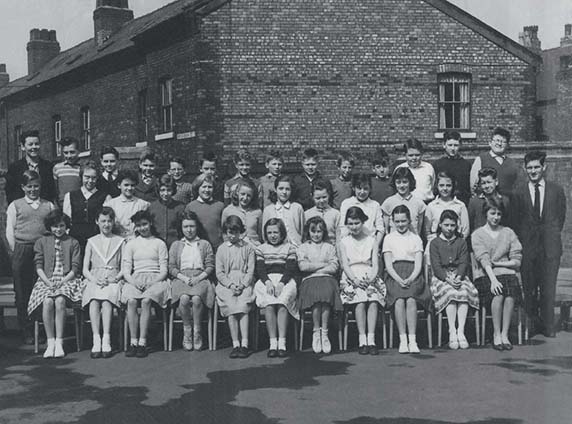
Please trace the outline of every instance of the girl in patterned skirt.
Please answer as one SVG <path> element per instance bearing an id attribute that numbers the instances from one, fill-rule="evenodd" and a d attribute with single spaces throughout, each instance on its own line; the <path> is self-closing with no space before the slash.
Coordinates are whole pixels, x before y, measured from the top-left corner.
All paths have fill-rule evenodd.
<path id="1" fill-rule="evenodd" d="M 270 348 L 267 356 L 271 358 L 287 356 L 286 347 L 286 334 L 288 322 L 288 313 L 296 319 L 300 319 L 296 301 L 297 291 L 296 283 L 294 279 L 297 271 L 296 254 L 294 245 L 288 242 L 286 228 L 282 220 L 277 218 L 272 218 L 264 225 L 264 233 L 266 242 L 256 249 L 256 271 L 259 279 L 254 288 L 257 306 L 265 309 L 266 323 L 270 341 Z"/>
<path id="2" fill-rule="evenodd" d="M 168 279 L 168 250 L 164 241 L 155 236 L 152 215 L 147 211 L 139 211 L 133 215 L 131 219 L 135 227 L 136 237 L 127 243 L 122 261 L 122 273 L 127 283 L 122 287 L 121 302 L 127 305 L 127 316 L 131 338 L 130 345 L 126 351 L 126 357 L 146 357 L 148 353 L 146 347 L 148 327 L 151 313 L 152 302 L 156 303 L 160 308 L 165 308 L 170 298 L 170 283 Z M 139 303 L 141 307 L 141 312 L 139 317 L 138 310 Z M 139 339 L 136 338 L 139 330 Z"/>
<path id="3" fill-rule="evenodd" d="M 112 233 L 115 221 L 115 214 L 112 208 L 104 206 L 98 214 L 96 223 L 101 233 L 87 240 L 83 268 L 84 279 L 86 286 L 82 296 L 82 308 L 88 305 L 93 337 L 93 344 L 91 355 L 93 359 L 111 357 L 112 353 L 110 341 L 110 330 L 113 311 L 113 307 L 119 307 L 120 282 L 122 281 L 121 263 L 123 250 L 125 245 L 125 239 Z M 100 334 L 100 321 L 103 325 L 103 338 Z"/>
<path id="4" fill-rule="evenodd" d="M 437 237 L 432 240 L 429 245 L 430 258 L 432 271 L 432 277 L 430 286 L 437 314 L 446 310 L 449 327 L 449 348 L 454 349 L 467 349 L 469 345 L 464 333 L 464 329 L 469 306 L 478 310 L 479 304 L 478 291 L 468 278 L 469 264 L 469 255 L 466 241 L 458 232 L 458 224 L 459 216 L 452 210 L 447 209 L 441 213 L 437 231 Z"/>
<path id="5" fill-rule="evenodd" d="M 63 345 L 63 337 L 66 309 L 66 299 L 75 302 L 81 300 L 82 286 L 81 281 L 78 277 L 80 273 L 81 252 L 79 242 L 66 234 L 70 224 L 70 219 L 59 210 L 53 210 L 46 217 L 44 221 L 45 227 L 51 234 L 38 239 L 34 246 L 36 271 L 39 278 L 34 286 L 28 305 L 28 315 L 32 314 L 41 303 L 42 307 L 42 315 L 47 341 L 47 347 L 43 358 L 60 357 L 65 356 Z"/>

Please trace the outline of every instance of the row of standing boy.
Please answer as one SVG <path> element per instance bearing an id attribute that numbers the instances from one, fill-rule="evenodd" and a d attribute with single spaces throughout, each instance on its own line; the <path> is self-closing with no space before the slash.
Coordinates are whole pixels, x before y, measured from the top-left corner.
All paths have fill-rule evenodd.
<path id="1" fill-rule="evenodd" d="M 441 224 L 443 210 L 450 209 L 456 212 L 458 230 L 466 237 L 469 232 L 470 224 L 466 207 L 455 199 L 455 177 L 446 173 L 440 173 L 436 183 L 438 198 L 425 211 L 425 203 L 411 193 L 420 183 L 414 178 L 408 162 L 393 173 L 391 185 L 388 176 L 388 158 L 382 155 L 373 160 L 373 168 L 376 175 L 372 181 L 367 175 L 359 174 L 350 179 L 349 191 L 346 184 L 353 164 L 349 157 L 339 157 L 340 177 L 330 182 L 320 179 L 317 170 L 317 153 L 312 149 L 305 150 L 302 164 L 305 175 L 293 178 L 279 176 L 282 164 L 280 154 L 270 154 L 266 162 L 269 173 L 258 182 L 249 177 L 250 161 L 248 153 L 241 151 L 236 154 L 235 163 L 238 174 L 224 184 L 223 196 L 227 201 L 232 197 L 232 204 L 225 208 L 223 203 L 212 199 L 218 185 L 215 172 L 216 166 L 215 157 L 205 157 L 201 165 L 202 173 L 192 185 L 176 180 L 184 169 L 184 163 L 178 159 L 170 160 L 170 176 L 163 176 L 157 181 L 152 174 L 157 160 L 151 152 L 140 157 L 141 178 L 129 172 L 115 173 L 118 155 L 114 148 L 107 148 L 101 153 L 103 176 L 98 175 L 98 167 L 89 163 L 83 166 L 81 173 L 82 187 L 78 190 L 68 189 L 62 200 L 64 212 L 71 217 L 71 233 L 80 241 L 79 246 L 85 246 L 88 238 L 96 233 L 95 216 L 103 202 L 114 209 L 121 236 L 129 237 L 137 224 L 131 220 L 138 211 L 150 209 L 161 236 L 171 245 L 180 230 L 178 217 L 183 210 L 196 213 L 197 220 L 206 230 L 207 238 L 216 250 L 223 240 L 221 229 L 231 216 L 239 217 L 250 246 L 260 247 L 262 241 L 261 230 L 268 223 L 272 219 L 283 223 L 286 236 L 283 240 L 295 246 L 302 246 L 302 232 L 304 221 L 314 216 L 322 217 L 331 239 L 360 239 L 348 224 L 348 211 L 357 206 L 364 215 L 355 219 L 365 225 L 365 235 L 375 240 L 376 255 L 384 234 L 397 226 L 395 218 L 389 219 L 397 206 L 406 205 L 408 225 L 412 235 L 420 233 L 425 220 L 426 238 L 432 238 Z M 348 267 L 343 267 L 348 255 L 340 255 L 344 276 L 351 276 L 344 285 L 342 277 L 342 295 L 356 289 L 370 277 L 373 285 L 371 270 L 368 278 L 356 277 Z M 375 343 L 371 341 L 372 333 L 362 331 L 365 325 L 358 325 L 360 332 L 360 353 L 369 351 L 376 352 Z M 372 305 L 377 303 L 368 301 L 356 310 L 357 321 L 365 324 L 364 317 L 370 324 L 374 314 Z M 93 198 L 97 193 L 96 186 L 103 187 L 107 183 L 110 189 L 119 188 L 119 196 L 101 201 L 100 197 Z M 495 170 L 483 170 L 481 183 L 484 192 L 488 195 L 486 181 L 490 177 L 494 191 Z M 415 341 L 414 329 L 410 330 L 410 341 L 400 345 L 400 351 L 418 351 Z M 466 340 L 460 330 L 458 334 L 451 334 L 450 345 L 465 347 Z M 406 154 L 423 151 L 419 142 L 410 140 L 406 145 Z M 329 350 L 329 343 L 314 332 L 313 350 L 322 350 L 317 344 L 328 346 L 323 350 Z M 173 199 L 177 196 L 188 196 L 184 201 L 189 200 L 194 185 L 196 199 L 186 206 Z M 475 207 L 475 216 L 480 224 L 487 222 L 482 208 Z M 271 351 L 281 353 L 284 349 L 279 336 L 275 347 L 271 336 Z M 135 354 L 136 346 L 145 346 L 146 339 L 132 340 L 132 348 L 127 352 Z M 450 286 L 459 286 L 465 275 L 462 265 L 462 274 L 452 278 Z M 405 325 L 404 314 L 395 313 L 401 337 L 404 333 L 400 324 Z M 381 192 L 386 197 L 381 204 L 370 198 L 370 194 Z M 135 193 L 140 193 L 141 197 L 151 198 L 153 193 L 160 198 L 149 205 L 144 199 L 138 199 Z M 400 277 L 386 264 L 388 275 L 401 284 Z M 341 213 L 329 206 L 330 193 L 334 198 L 334 202 L 340 205 Z M 14 251 L 14 234 L 8 234 L 13 226 L 9 226 L 6 233 L 11 247 Z M 256 198 L 259 194 L 266 204 L 263 212 L 259 210 Z M 192 331 L 186 330 L 184 344 L 189 348 Z M 229 322 L 231 330 L 244 327 L 241 323 L 231 324 L 232 318 Z M 416 299 L 430 308 L 430 298 Z M 475 305 L 474 295 L 469 303 L 466 292 L 464 304 Z M 352 254 L 360 250 L 361 244 L 348 249 Z M 78 148 L 71 143 L 63 147 L 64 155 L 69 148 Z M 495 346 L 500 346 L 500 335 L 495 334 Z M 375 280 L 381 294 L 384 289 L 379 280 Z M 55 180 L 68 173 L 58 174 L 54 171 Z M 409 303 L 398 310 L 410 310 Z M 97 344 L 94 336 L 94 353 L 97 354 Z M 268 317 L 267 322 L 275 322 L 277 318 Z M 459 310 L 459 328 L 463 313 Z M 22 184 L 23 191 L 27 196 L 26 184 Z M 290 201 L 292 195 L 300 204 Z M 345 217 L 339 229 L 340 216 Z M 278 332 L 282 334 L 281 326 L 278 322 Z M 428 288 L 425 284 L 424 294 L 428 294 Z M 510 346 L 505 339 L 501 345 Z M 135 318 L 131 313 L 130 325 Z M 233 334 L 233 344 L 238 343 Z M 277 317 L 285 316 L 276 311 Z M 275 289 L 268 288 L 269 295 Z M 444 306 L 450 306 L 450 298 Z M 506 212 L 504 203 L 501 212 Z M 310 209 L 310 202 L 316 204 Z M 394 196 L 391 189 L 397 192 Z"/>

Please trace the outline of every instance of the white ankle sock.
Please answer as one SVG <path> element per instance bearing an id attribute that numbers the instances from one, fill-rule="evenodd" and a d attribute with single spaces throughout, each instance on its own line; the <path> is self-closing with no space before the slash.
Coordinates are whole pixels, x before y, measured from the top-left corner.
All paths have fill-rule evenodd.
<path id="1" fill-rule="evenodd" d="M 399 335 L 400 339 L 400 343 L 408 344 L 406 343 L 408 343 L 407 334 L 401 334 Z"/>
<path id="2" fill-rule="evenodd" d="M 359 337 L 359 346 L 362 346 L 367 345 L 367 336 L 364 334 L 360 334 Z"/>
<path id="3" fill-rule="evenodd" d="M 367 336 L 367 345 L 370 346 L 371 346 L 375 345 L 375 334 L 373 333 L 368 333 Z"/>
<path id="4" fill-rule="evenodd" d="M 409 343 L 416 343 L 416 335 L 414 334 L 409 334 Z"/>
<path id="5" fill-rule="evenodd" d="M 323 335 L 327 336 L 328 334 L 328 328 L 321 328 L 322 335 Z"/>
<path id="6" fill-rule="evenodd" d="M 100 335 L 98 334 L 94 334 L 93 337 L 93 344 L 92 351 L 96 352 L 101 350 L 102 345 L 102 341 Z"/>
<path id="7" fill-rule="evenodd" d="M 277 339 L 270 339 L 270 350 L 275 350 L 277 349 L 278 341 Z"/>
<path id="8" fill-rule="evenodd" d="M 248 338 L 243 338 L 241 343 L 242 347 L 248 348 Z"/>
<path id="9" fill-rule="evenodd" d="M 138 340 L 135 338 L 131 338 L 130 340 L 130 344 L 133 346 L 137 346 L 138 344 Z"/>
<path id="10" fill-rule="evenodd" d="M 240 341 L 237 340 L 233 340 L 233 348 L 237 348 L 240 347 Z"/>
<path id="11" fill-rule="evenodd" d="M 286 338 L 278 338 L 278 349 L 285 350 L 286 350 Z"/>
<path id="12" fill-rule="evenodd" d="M 138 345 L 141 346 L 146 346 L 146 338 L 139 338 Z"/>

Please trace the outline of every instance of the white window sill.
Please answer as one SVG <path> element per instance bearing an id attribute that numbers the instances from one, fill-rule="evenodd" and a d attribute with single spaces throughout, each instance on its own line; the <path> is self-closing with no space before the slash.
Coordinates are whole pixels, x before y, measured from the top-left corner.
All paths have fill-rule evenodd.
<path id="1" fill-rule="evenodd" d="M 148 143 L 145 141 L 143 142 L 138 142 L 134 145 L 137 147 L 146 147 Z"/>
<path id="2" fill-rule="evenodd" d="M 154 140 L 156 141 L 160 141 L 172 139 L 174 138 L 174 132 L 169 132 L 167 133 L 159 134 L 155 135 Z"/>
<path id="3" fill-rule="evenodd" d="M 466 132 L 458 131 L 461 136 L 461 139 L 466 140 L 464 139 L 473 140 L 477 138 L 477 136 L 476 132 Z M 438 132 L 434 133 L 434 138 L 442 140 L 444 137 L 444 131 L 440 132 Z"/>
<path id="4" fill-rule="evenodd" d="M 80 152 L 79 155 L 80 158 L 89 157 L 91 156 L 91 151 L 89 150 L 85 150 L 87 151 Z"/>

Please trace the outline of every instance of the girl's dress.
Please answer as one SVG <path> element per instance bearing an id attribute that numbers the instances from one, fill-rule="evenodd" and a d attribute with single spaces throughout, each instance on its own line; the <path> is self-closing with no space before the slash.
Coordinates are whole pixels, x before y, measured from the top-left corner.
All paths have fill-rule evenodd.
<path id="1" fill-rule="evenodd" d="M 103 206 L 109 206 L 114 210 L 116 217 L 115 225 L 117 233 L 124 238 L 130 239 L 134 237 L 134 224 L 131 220 L 131 217 L 137 212 L 143 210 L 147 210 L 149 206 L 149 202 L 135 197 L 128 199 L 122 195 L 119 196 L 106 201 Z"/>
<path id="2" fill-rule="evenodd" d="M 436 235 L 441 215 L 445 210 L 453 210 L 458 216 L 458 231 L 465 239 L 470 235 L 469 222 L 469 218 L 467 208 L 463 202 L 455 198 L 449 201 L 444 201 L 439 197 L 428 204 L 425 211 L 425 215 L 427 227 L 424 231 L 428 234 L 427 239 L 430 240 L 434 239 Z"/>
<path id="3" fill-rule="evenodd" d="M 423 252 L 422 242 L 419 236 L 408 230 L 406 233 L 402 234 L 396 231 L 392 232 L 385 237 L 383 244 L 383 253 L 391 252 L 393 255 L 393 267 L 395 271 L 400 277 L 405 278 L 409 277 L 413 271 L 415 266 L 414 261 L 418 252 Z M 392 306 L 398 298 L 413 298 L 427 311 L 432 311 L 432 297 L 428 286 L 424 281 L 422 271 L 417 278 L 412 282 L 408 288 L 404 288 L 386 272 L 387 298 L 387 303 L 388 307 Z"/>
<path id="4" fill-rule="evenodd" d="M 201 239 L 195 239 L 191 241 L 184 239 L 173 242 L 169 252 L 169 273 L 172 278 L 172 302 L 177 303 L 182 295 L 187 295 L 191 297 L 198 296 L 206 307 L 210 309 L 214 306 L 214 290 L 213 285 L 210 279 L 206 278 L 191 287 L 176 277 L 180 273 L 188 277 L 194 277 L 204 272 L 210 275 L 214 270 L 215 262 L 213 250 L 209 242 Z"/>
<path id="5" fill-rule="evenodd" d="M 490 290 L 491 284 L 490 280 L 484 271 L 485 267 L 493 262 L 509 260 L 516 260 L 519 265 L 522 258 L 522 246 L 514 232 L 509 227 L 501 227 L 496 237 L 492 237 L 485 225 L 477 229 L 472 235 L 472 246 L 476 261 L 478 266 L 473 270 L 474 274 L 475 285 L 479 293 L 481 305 L 489 305 L 494 296 Z M 502 285 L 503 296 L 514 298 L 516 306 L 522 304 L 522 290 L 514 269 L 499 267 L 493 267 L 494 274 Z"/>
<path id="6" fill-rule="evenodd" d="M 259 280 L 255 284 L 254 291 L 256 298 L 256 303 L 259 308 L 264 308 L 270 305 L 284 305 L 288 311 L 295 319 L 299 319 L 299 312 L 296 299 L 297 293 L 297 287 L 294 278 L 297 268 L 295 247 L 291 244 L 286 242 L 276 246 L 267 243 L 263 244 L 256 249 L 256 269 Z M 270 280 L 275 288 L 281 283 L 285 286 L 278 297 L 271 295 L 267 293 L 266 281 Z"/>
<path id="7" fill-rule="evenodd" d="M 355 276 L 359 278 L 363 277 L 371 279 L 373 270 L 371 260 L 376 240 L 373 236 L 367 236 L 359 240 L 350 235 L 342 238 L 340 242 L 342 248 L 340 253 L 346 255 L 347 262 Z M 381 278 L 377 277 L 376 282 L 365 289 L 353 286 L 349 281 L 344 271 L 340 282 L 341 296 L 342 304 L 352 304 L 375 301 L 384 306 L 386 297 L 386 287 Z"/>
<path id="8" fill-rule="evenodd" d="M 438 313 L 442 312 L 451 302 L 462 303 L 466 303 L 471 307 L 479 309 L 479 300 L 478 291 L 469 279 L 467 274 L 469 269 L 469 256 L 466 241 L 458 236 L 451 240 L 447 240 L 443 236 L 439 236 L 430 242 L 430 254 L 432 273 L 432 277 L 430 287 L 432 293 L 436 311 Z M 458 289 L 446 282 L 446 279 L 449 273 L 453 273 L 460 277 L 461 285 Z"/>
<path id="9" fill-rule="evenodd" d="M 239 217 L 243 223 L 246 229 L 246 236 L 245 240 L 252 242 L 254 246 L 260 245 L 262 241 L 261 235 L 262 229 L 262 211 L 259 209 L 253 209 L 245 210 L 238 206 L 233 205 L 229 205 L 222 211 L 221 221 L 225 222 L 228 217 L 234 215 Z"/>
<path id="10" fill-rule="evenodd" d="M 42 280 L 39 277 L 33 288 L 28 305 L 28 315 L 31 315 L 43 302 L 46 298 L 54 298 L 58 296 L 63 296 L 73 302 L 77 302 L 81 299 L 81 295 L 83 290 L 83 284 L 80 278 L 76 278 L 61 284 L 62 279 L 72 270 L 74 271 L 76 276 L 79 275 L 81 254 L 79 242 L 68 235 L 58 239 L 51 235 L 40 238 L 34 245 L 36 269 L 42 268 L 52 284 L 48 285 Z"/>
<path id="11" fill-rule="evenodd" d="M 317 303 L 327 303 L 335 310 L 341 311 L 343 308 L 340 296 L 338 279 L 336 277 L 339 267 L 336 250 L 332 244 L 323 242 L 318 244 L 310 242 L 306 242 L 297 249 L 297 255 L 299 270 L 305 274 L 299 287 L 298 308 L 302 311 L 311 307 Z M 318 272 L 312 273 L 308 272 L 304 273 L 305 269 L 310 265 L 316 263 L 328 263 L 328 266 Z"/>
<path id="12" fill-rule="evenodd" d="M 262 221 L 264 226 L 269 219 L 274 218 L 279 218 L 284 222 L 287 232 L 287 238 L 290 243 L 297 247 L 302 243 L 302 238 L 304 223 L 304 211 L 302 207 L 299 203 L 287 201 L 287 202 L 283 204 L 278 201 L 266 207 L 263 212 L 263 217 Z"/>
<path id="13" fill-rule="evenodd" d="M 221 315 L 226 318 L 230 315 L 250 312 L 254 298 L 252 286 L 255 269 L 255 255 L 254 248 L 248 243 L 240 239 L 237 243 L 226 242 L 219 246 L 216 255 L 216 273 L 218 284 L 215 289 L 217 301 L 219 306 Z M 234 283 L 242 283 L 245 287 L 239 296 L 235 296 L 229 286 Z"/>
<path id="14" fill-rule="evenodd" d="M 158 238 L 154 237 L 145 238 L 139 236 L 127 242 L 123 259 L 122 264 L 124 275 L 133 272 L 132 277 L 138 284 L 142 284 L 146 287 L 142 290 L 129 283 L 125 284 L 122 288 L 121 297 L 121 303 L 125 304 L 132 299 L 142 299 L 146 298 L 150 299 L 156 303 L 162 308 L 166 307 L 171 297 L 170 281 L 167 279 L 157 282 L 152 282 L 157 279 L 157 274 L 167 272 L 168 268 L 168 252 L 165 242 Z"/>
<path id="15" fill-rule="evenodd" d="M 90 260 L 90 272 L 95 279 L 114 278 L 120 271 L 122 256 L 122 251 L 125 241 L 122 237 L 115 235 L 107 237 L 100 234 L 88 239 L 87 244 L 90 246 L 92 254 Z M 108 301 L 115 306 L 119 306 L 120 283 L 111 283 L 103 288 L 87 279 L 85 279 L 85 288 L 82 297 L 82 307 L 86 306 L 93 300 Z"/>

